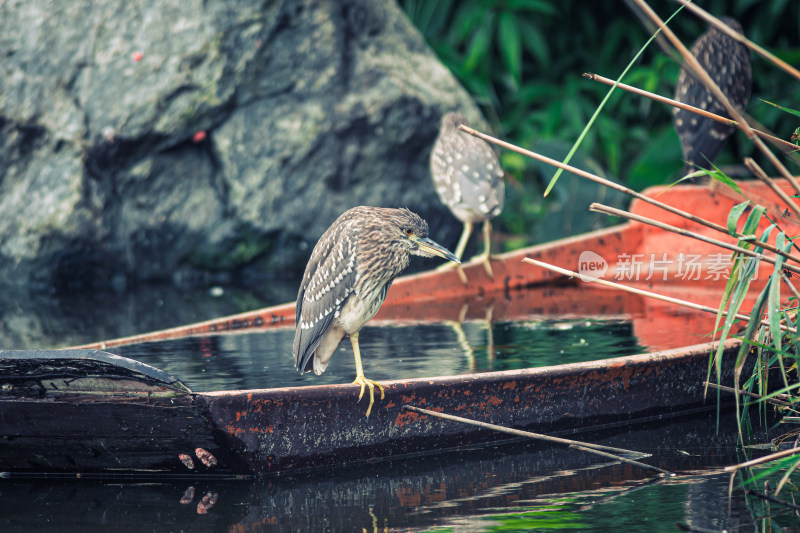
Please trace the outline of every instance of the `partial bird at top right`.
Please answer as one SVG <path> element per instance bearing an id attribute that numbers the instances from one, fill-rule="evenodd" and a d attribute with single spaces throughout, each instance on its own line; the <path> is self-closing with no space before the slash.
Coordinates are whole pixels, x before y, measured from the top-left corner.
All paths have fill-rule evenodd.
<path id="1" fill-rule="evenodd" d="M 749 51 L 745 45 L 711 26 L 692 46 L 691 52 L 734 106 L 741 110 L 745 109 L 751 93 L 752 79 Z M 674 125 L 681 142 L 685 164 L 682 175 L 694 171 L 696 167 L 709 169 L 735 127 L 718 122 L 678 108 L 673 108 Z M 724 107 L 693 74 L 690 68 L 683 65 L 676 85 L 675 100 L 727 117 L 730 116 Z M 741 23 L 730 17 L 720 17 L 721 21 L 738 33 L 743 33 Z"/>

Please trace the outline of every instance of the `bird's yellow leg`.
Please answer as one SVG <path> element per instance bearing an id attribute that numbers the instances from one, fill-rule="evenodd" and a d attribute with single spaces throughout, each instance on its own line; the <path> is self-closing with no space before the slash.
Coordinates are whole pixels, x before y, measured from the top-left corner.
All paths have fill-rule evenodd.
<path id="1" fill-rule="evenodd" d="M 485 220 L 483 224 L 484 252 L 477 256 L 483 264 L 488 277 L 494 277 L 491 265 L 492 256 L 491 255 L 491 233 L 492 229 L 490 220 Z"/>
<path id="2" fill-rule="evenodd" d="M 350 335 L 350 338 L 354 353 L 357 376 L 353 383 L 361 386 L 358 401 L 364 396 L 365 386 L 369 388 L 370 394 L 370 402 L 366 414 L 367 418 L 370 415 L 372 407 L 374 403 L 374 388 L 376 385 L 379 389 L 381 394 L 381 400 L 385 399 L 384 387 L 378 382 L 365 378 L 361 361 L 358 337 L 359 336 L 358 332 Z"/>
<path id="3" fill-rule="evenodd" d="M 459 260 L 461 259 L 472 232 L 473 228 L 473 222 L 464 222 L 463 230 L 455 251 L 454 254 Z M 437 268 L 437 270 L 447 270 L 452 268 L 456 268 L 459 277 L 463 284 L 467 284 L 467 278 L 460 264 L 453 262 L 449 262 Z"/>
<path id="4" fill-rule="evenodd" d="M 472 232 L 473 228 L 473 222 L 464 222 L 464 227 L 461 236 L 457 245 L 456 250 L 454 254 L 460 260 L 462 257 L 467 244 Z"/>

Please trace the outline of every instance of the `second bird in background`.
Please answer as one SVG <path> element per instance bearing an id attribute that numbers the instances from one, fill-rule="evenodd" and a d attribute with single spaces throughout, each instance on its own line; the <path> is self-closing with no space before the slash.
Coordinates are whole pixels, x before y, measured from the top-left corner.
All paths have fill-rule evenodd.
<path id="1" fill-rule="evenodd" d="M 451 112 L 444 115 L 441 120 L 440 131 L 433 148 L 430 159 L 430 167 L 434 186 L 441 200 L 464 225 L 463 231 L 454 254 L 461 259 L 475 222 L 483 222 L 484 250 L 480 257 L 489 276 L 494 277 L 491 265 L 491 219 L 500 214 L 503 208 L 505 187 L 503 179 L 504 174 L 496 154 L 489 144 L 459 129 L 458 125 L 467 124 L 465 118 L 460 114 Z M 461 281 L 467 284 L 467 279 L 460 265 L 456 266 Z"/>
<path id="2" fill-rule="evenodd" d="M 690 51 L 734 106 L 742 111 L 750 98 L 752 79 L 749 52 L 745 45 L 712 26 L 708 31 L 699 37 Z M 674 108 L 673 117 L 675 128 L 681 142 L 685 165 L 682 176 L 694 170 L 693 166 L 709 169 L 735 127 L 699 116 L 691 112 Z M 676 87 L 675 100 L 724 116 L 730 116 L 725 108 L 692 73 L 685 64 L 681 70 Z M 741 25 L 732 17 L 720 17 L 721 21 L 738 33 L 743 33 Z"/>

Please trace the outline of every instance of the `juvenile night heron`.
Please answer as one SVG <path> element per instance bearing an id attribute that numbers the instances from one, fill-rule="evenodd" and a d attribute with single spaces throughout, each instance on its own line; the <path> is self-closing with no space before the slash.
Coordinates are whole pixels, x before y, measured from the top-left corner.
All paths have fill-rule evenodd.
<path id="1" fill-rule="evenodd" d="M 734 106 L 742 110 L 749 100 L 752 82 L 749 52 L 746 46 L 712 26 L 707 32 L 700 36 L 691 48 L 691 52 Z M 726 140 L 736 128 L 677 108 L 673 108 L 673 121 L 682 145 L 683 157 L 686 164 L 683 170 L 684 175 L 692 171 L 694 166 L 708 169 L 715 158 L 721 150 Z M 730 116 L 724 107 L 691 72 L 685 64 L 681 69 L 676 88 L 675 99 L 683 102 L 723 116 Z M 732 17 L 723 17 L 719 19 L 738 33 L 743 33 L 741 25 Z"/>
<path id="2" fill-rule="evenodd" d="M 488 143 L 460 130 L 458 126 L 466 123 L 465 117 L 457 113 L 447 113 L 441 118 L 440 131 L 433 148 L 430 159 L 431 173 L 435 188 L 441 200 L 464 225 L 455 253 L 456 257 L 461 258 L 472 231 L 474 223 L 483 221 L 484 250 L 480 257 L 489 276 L 493 277 L 490 254 L 491 250 L 491 219 L 502 211 L 504 200 L 504 189 L 503 172 L 495 152 Z M 458 272 L 462 282 L 467 283 L 465 275 L 459 265 Z"/>
<path id="3" fill-rule="evenodd" d="M 353 208 L 342 214 L 326 231 L 314 247 L 299 289 L 296 305 L 296 327 L 293 350 L 296 367 L 302 373 L 313 371 L 318 375 L 324 372 L 332 355 L 345 335 L 349 335 L 353 348 L 357 375 L 353 383 L 361 385 L 359 400 L 363 397 L 365 386 L 370 390 L 370 402 L 366 413 L 368 417 L 374 402 L 374 386 L 378 387 L 384 399 L 384 387 L 378 382 L 365 378 L 361 360 L 358 340 L 361 327 L 377 313 L 394 278 L 409 265 L 410 254 L 427 257 L 438 256 L 458 263 L 457 258 L 445 248 L 428 238 L 428 224 L 411 210 L 360 206 Z"/>

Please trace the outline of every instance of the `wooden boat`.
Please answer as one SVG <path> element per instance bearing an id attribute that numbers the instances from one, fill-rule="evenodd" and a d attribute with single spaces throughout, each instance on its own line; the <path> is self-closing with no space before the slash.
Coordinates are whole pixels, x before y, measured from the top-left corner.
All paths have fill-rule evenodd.
<path id="1" fill-rule="evenodd" d="M 719 249 L 639 223 L 630 223 L 506 254 L 495 266 L 495 278 L 486 277 L 480 264 L 465 266 L 471 284 L 463 286 L 453 271 L 432 271 L 397 279 L 377 319 L 418 321 L 482 318 L 490 307 L 500 321 L 533 316 L 633 316 L 634 332 L 645 343 L 654 323 L 673 328 L 677 348 L 621 358 L 540 368 L 384 382 L 387 396 L 366 419 L 363 405 L 354 402 L 354 384 L 191 393 L 178 379 L 152 367 L 107 353 L 120 345 L 182 337 L 230 334 L 293 326 L 294 306 L 289 304 L 187 326 L 65 350 L 0 353 L 0 471 L 15 473 L 53 473 L 249 475 L 415 454 L 498 439 L 498 433 L 405 411 L 406 404 L 500 425 L 545 433 L 632 422 L 718 407 L 718 396 L 704 394 L 711 345 L 696 343 L 710 329 L 692 313 L 677 312 L 667 304 L 603 288 L 575 288 L 577 282 L 521 262 L 527 256 L 576 271 L 581 252 L 589 250 L 608 263 L 607 280 L 626 272 L 625 259 L 637 254 L 664 253 L 677 262 L 679 252 L 705 255 L 704 266 Z M 686 279 L 675 263 L 653 275 L 644 267 L 634 284 L 715 307 L 725 279 Z M 741 200 L 731 192 L 690 186 L 648 190 L 661 201 L 723 224 L 731 207 Z M 702 233 L 711 232 L 638 201 L 630 209 Z M 744 184 L 745 193 L 779 214 L 779 200 L 758 184 Z M 732 369 L 725 363 L 720 383 L 732 384 Z M 739 344 L 731 341 L 725 348 L 727 364 Z"/>

